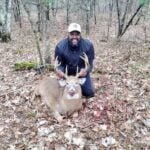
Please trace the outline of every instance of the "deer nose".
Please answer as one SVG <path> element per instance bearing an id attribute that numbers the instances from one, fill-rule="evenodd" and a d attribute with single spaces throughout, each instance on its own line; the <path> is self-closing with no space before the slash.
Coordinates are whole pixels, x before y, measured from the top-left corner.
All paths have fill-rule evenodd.
<path id="1" fill-rule="evenodd" d="M 75 91 L 69 91 L 69 95 L 74 96 L 75 95 Z"/>

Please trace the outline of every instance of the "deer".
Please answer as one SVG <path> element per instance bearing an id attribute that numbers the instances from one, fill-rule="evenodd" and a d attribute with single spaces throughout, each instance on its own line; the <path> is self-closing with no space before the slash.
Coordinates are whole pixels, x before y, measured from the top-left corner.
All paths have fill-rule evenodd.
<path id="1" fill-rule="evenodd" d="M 70 115 L 77 111 L 78 111 L 82 108 L 83 102 L 82 94 L 81 85 L 85 83 L 86 79 L 87 78 L 79 78 L 78 67 L 77 68 L 76 75 L 74 76 L 69 76 L 67 75 L 68 71 L 68 69 L 66 66 L 65 73 L 65 77 L 61 79 L 59 79 L 52 77 L 48 77 L 42 80 L 35 88 L 32 100 L 33 100 L 38 96 L 40 96 L 42 101 L 46 104 L 52 113 L 54 118 L 59 122 L 62 122 L 65 115 Z M 85 69 L 88 69 L 89 65 L 89 63 L 87 55 L 84 52 L 83 56 L 79 56 L 84 60 L 85 65 Z M 54 68 L 56 71 L 61 64 L 61 63 L 58 62 L 58 58 L 56 56 L 54 67 Z"/>

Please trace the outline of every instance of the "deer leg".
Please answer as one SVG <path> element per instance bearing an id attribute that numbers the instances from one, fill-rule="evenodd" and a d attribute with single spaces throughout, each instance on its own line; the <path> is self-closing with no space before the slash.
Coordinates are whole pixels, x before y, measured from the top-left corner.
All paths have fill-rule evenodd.
<path id="1" fill-rule="evenodd" d="M 35 92 L 34 91 L 31 98 L 31 102 L 33 102 L 35 100 L 36 96 Z"/>
<path id="2" fill-rule="evenodd" d="M 54 117 L 57 121 L 61 123 L 62 121 L 63 123 L 63 116 L 60 116 L 62 115 L 58 112 L 56 111 L 54 112 L 53 113 Z"/>

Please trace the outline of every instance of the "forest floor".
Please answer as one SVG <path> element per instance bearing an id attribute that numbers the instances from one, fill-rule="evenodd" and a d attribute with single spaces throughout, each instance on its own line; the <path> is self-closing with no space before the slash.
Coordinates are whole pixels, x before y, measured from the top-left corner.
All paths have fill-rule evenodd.
<path id="1" fill-rule="evenodd" d="M 63 123 L 59 123 L 51 116 L 47 107 L 43 104 L 36 101 L 31 103 L 31 99 L 34 85 L 40 80 L 42 75 L 38 74 L 35 70 L 18 71 L 14 71 L 12 67 L 15 63 L 25 61 L 32 61 L 36 59 L 36 49 L 34 39 L 29 26 L 24 25 L 24 28 L 20 29 L 14 25 L 12 31 L 12 41 L 8 43 L 0 43 L 0 150 L 22 150 L 26 149 L 37 150 L 47 150 L 51 149 L 62 150 L 69 150 L 84 149 L 89 150 L 110 149 L 125 150 L 123 149 L 143 150 L 150 149 L 150 43 L 123 41 L 118 42 L 114 40 L 107 42 L 102 40 L 94 39 L 94 35 L 91 36 L 93 43 L 94 41 L 96 57 L 94 64 L 94 70 L 91 75 L 96 89 L 95 97 L 86 100 L 85 108 L 81 110 L 78 117 L 68 117 Z M 61 39 L 57 37 L 51 45 L 51 49 L 54 50 L 54 45 Z M 49 72 L 44 75 L 54 76 L 54 72 Z"/>

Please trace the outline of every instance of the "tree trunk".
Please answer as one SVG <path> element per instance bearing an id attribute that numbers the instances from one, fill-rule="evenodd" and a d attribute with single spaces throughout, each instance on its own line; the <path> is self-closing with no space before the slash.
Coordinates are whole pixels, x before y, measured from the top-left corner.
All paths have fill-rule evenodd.
<path id="1" fill-rule="evenodd" d="M 89 35 L 90 33 L 90 16 L 91 18 L 90 14 L 92 7 L 91 7 L 93 3 L 92 2 L 94 1 L 90 0 L 82 0 L 82 6 L 80 6 L 83 11 L 84 9 L 85 15 L 85 17 L 86 21 L 85 19 L 86 29 L 86 35 Z"/>
<path id="2" fill-rule="evenodd" d="M 44 41 L 44 60 L 45 64 L 51 64 L 51 60 L 50 47 L 50 40 L 48 28 L 49 26 L 49 22 L 47 18 L 47 11 L 45 11 L 44 24 L 44 34 L 43 32 L 44 39 L 43 37 Z"/>
<path id="3" fill-rule="evenodd" d="M 135 12 L 131 17 L 129 21 L 128 20 L 127 24 L 121 34 L 122 37 L 123 35 L 131 24 L 133 20 L 137 14 L 143 6 L 145 4 L 142 4 L 140 5 L 139 6 Z"/>
<path id="4" fill-rule="evenodd" d="M 19 22 L 20 28 L 22 27 L 21 18 L 20 8 L 20 4 L 19 0 L 13 0 L 13 7 L 14 17 L 16 22 Z"/>
<path id="5" fill-rule="evenodd" d="M 2 25 L 1 16 L 0 18 L 0 38 L 1 40 L 2 32 Z"/>
<path id="6" fill-rule="evenodd" d="M 55 37 L 57 33 L 56 31 L 57 29 L 56 19 L 57 10 L 58 8 L 57 9 L 58 6 L 56 5 L 56 1 L 52 0 L 52 9 L 51 7 L 52 13 L 52 32 Z"/>
<path id="7" fill-rule="evenodd" d="M 89 14 L 89 10 L 87 8 L 86 13 L 86 35 L 89 35 L 90 33 L 90 27 Z"/>
<path id="8" fill-rule="evenodd" d="M 125 7 L 124 12 L 122 12 L 123 14 L 121 18 L 121 7 L 119 5 L 119 0 L 116 0 L 117 18 L 118 16 L 118 31 L 117 38 L 118 38 L 122 37 L 128 28 L 132 23 L 133 20 L 140 10 L 144 5 L 144 3 L 140 4 L 139 7 L 138 7 L 130 18 L 129 21 L 126 21 L 126 16 L 128 12 L 129 6 L 130 6 L 129 4 L 129 0 L 126 1 L 126 3 Z"/>
<path id="9" fill-rule="evenodd" d="M 50 20 L 49 9 L 50 9 L 48 4 L 46 7 L 46 19 L 49 20 Z"/>
<path id="10" fill-rule="evenodd" d="M 121 19 L 120 15 L 119 2 L 120 1 L 116 0 L 116 7 L 117 11 L 118 23 L 118 31 L 117 38 L 121 35 L 121 31 L 120 26 L 121 28 L 121 24 L 120 19 L 121 21 L 120 17 Z"/>
<path id="11" fill-rule="evenodd" d="M 107 41 L 109 38 L 110 29 L 112 22 L 112 17 L 113 5 L 113 1 L 111 0 L 109 3 L 109 16 L 107 28 Z"/>
<path id="12" fill-rule="evenodd" d="M 27 7 L 25 3 L 24 4 L 24 0 L 21 0 L 24 8 L 28 16 L 28 19 L 30 23 L 32 31 L 33 32 L 36 44 L 38 53 L 39 54 L 40 64 L 41 65 L 45 64 L 43 62 L 43 60 L 42 55 L 39 42 L 37 32 L 31 18 L 30 12 Z"/>
<path id="13" fill-rule="evenodd" d="M 95 26 L 97 23 L 96 10 L 96 0 L 94 0 L 93 4 L 94 2 L 93 6 L 94 4 L 93 8 L 94 7 L 93 9 L 94 13 L 93 11 L 94 15 L 94 22 Z"/>
<path id="14" fill-rule="evenodd" d="M 37 25 L 38 27 L 38 32 L 41 32 L 41 5 L 40 0 L 39 0 L 37 5 L 38 17 Z"/>
<path id="15" fill-rule="evenodd" d="M 68 26 L 69 24 L 69 12 L 70 4 L 70 0 L 67 0 L 67 7 L 66 11 L 67 9 L 66 16 L 66 20 Z"/>
<path id="16" fill-rule="evenodd" d="M 2 22 L 2 31 L 1 36 L 2 42 L 7 42 L 11 40 L 11 12 L 12 4 L 12 0 L 5 0 L 4 4 L 3 2 L 3 7 Z"/>
<path id="17" fill-rule="evenodd" d="M 44 11 L 45 6 L 42 0 L 38 0 L 37 8 L 38 14 L 38 18 L 37 25 L 38 31 L 40 34 L 40 40 L 42 40 L 43 35 L 43 31 L 44 25 L 43 25 L 45 14 L 44 15 L 45 11 L 45 9 Z"/>

